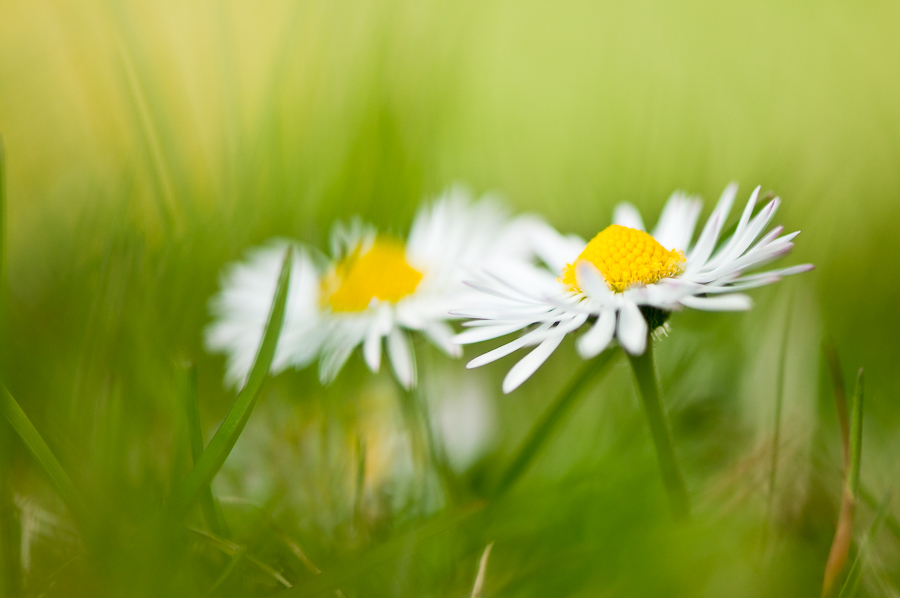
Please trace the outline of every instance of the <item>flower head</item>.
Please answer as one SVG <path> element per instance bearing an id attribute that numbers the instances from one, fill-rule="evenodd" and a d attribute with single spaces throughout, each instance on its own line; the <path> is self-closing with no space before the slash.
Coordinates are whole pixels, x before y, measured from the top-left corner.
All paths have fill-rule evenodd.
<path id="1" fill-rule="evenodd" d="M 215 321 L 206 330 L 205 339 L 208 350 L 228 355 L 226 383 L 241 385 L 248 374 L 265 327 L 283 255 L 289 246 L 294 255 L 285 318 L 272 366 L 273 373 L 289 367 L 301 368 L 318 359 L 320 378 L 324 384 L 333 380 L 354 350 L 361 345 L 365 362 L 373 372 L 379 371 L 384 344 L 396 378 L 408 389 L 416 384 L 416 368 L 408 331 L 419 332 L 450 356 L 459 357 L 462 348 L 451 341 L 454 332 L 447 323 L 450 309 L 472 290 L 462 284 L 467 269 L 478 263 L 500 265 L 509 260 L 523 260 L 529 247 L 520 229 L 538 226 L 532 218 L 510 219 L 495 199 L 488 197 L 473 202 L 465 189 L 456 186 L 418 213 L 406 241 L 381 232 L 357 219 L 348 224 L 337 223 L 332 230 L 330 259 L 291 240 L 277 240 L 249 252 L 245 260 L 227 267 L 221 279 L 221 290 L 209 303 Z"/>
<path id="2" fill-rule="evenodd" d="M 526 346 L 537 346 L 511 369 L 502 386 L 509 393 L 527 379 L 555 350 L 565 336 L 591 321 L 593 325 L 576 341 L 579 354 L 586 359 L 601 353 L 615 338 L 627 352 L 638 356 L 645 351 L 648 332 L 664 322 L 669 312 L 687 307 L 713 311 L 745 310 L 751 307 L 751 299 L 741 291 L 775 282 L 784 276 L 812 269 L 810 264 L 752 274 L 745 273 L 788 252 L 798 232 L 783 235 L 780 225 L 760 237 L 781 203 L 777 197 L 756 212 L 760 188 L 754 190 L 733 230 L 723 243 L 718 243 L 736 195 L 737 187 L 729 184 L 695 243 L 690 244 L 702 205 L 700 200 L 677 192 L 670 197 L 652 234 L 646 233 L 640 213 L 630 204 L 620 204 L 615 211 L 612 224 L 587 243 L 576 236 L 562 236 L 548 226 L 531 232 L 535 252 L 542 260 L 541 265 L 523 260 L 503 271 L 489 268 L 470 285 L 482 293 L 479 299 L 454 313 L 474 319 L 464 325 L 472 327 L 454 338 L 460 344 L 475 343 L 529 329 L 522 336 L 469 362 L 469 368 L 487 364 Z"/>

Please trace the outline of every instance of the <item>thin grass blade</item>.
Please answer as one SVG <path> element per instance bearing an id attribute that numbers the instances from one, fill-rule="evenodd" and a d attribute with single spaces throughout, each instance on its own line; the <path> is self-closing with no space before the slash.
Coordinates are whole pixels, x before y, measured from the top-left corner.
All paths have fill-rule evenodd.
<path id="1" fill-rule="evenodd" d="M 20 437 L 39 464 L 61 497 L 73 512 L 77 518 L 82 518 L 87 512 L 85 504 L 71 480 L 47 444 L 14 398 L 9 392 L 5 385 L 0 384 L 0 410 L 5 418 Z"/>
<path id="2" fill-rule="evenodd" d="M 263 382 L 271 366 L 284 320 L 292 259 L 293 248 L 287 248 L 267 324 L 253 365 L 246 383 L 210 443 L 178 490 L 173 501 L 172 514 L 177 519 L 185 515 L 203 488 L 208 486 L 225 461 L 245 426 L 256 402 Z"/>

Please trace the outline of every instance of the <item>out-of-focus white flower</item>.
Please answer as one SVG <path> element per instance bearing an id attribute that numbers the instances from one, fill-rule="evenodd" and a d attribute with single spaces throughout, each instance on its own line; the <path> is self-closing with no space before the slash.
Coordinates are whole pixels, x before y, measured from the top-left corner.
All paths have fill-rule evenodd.
<path id="1" fill-rule="evenodd" d="M 274 374 L 288 367 L 302 368 L 318 359 L 320 380 L 325 384 L 333 380 L 356 347 L 361 345 L 365 362 L 374 373 L 380 369 L 383 344 L 386 348 L 396 378 L 408 389 L 416 384 L 416 367 L 408 331 L 418 331 L 447 354 L 458 358 L 462 349 L 452 341 L 449 310 L 473 291 L 462 284 L 468 269 L 484 265 L 501 267 L 509 261 L 526 259 L 530 245 L 524 231 L 541 226 L 536 219 L 525 217 L 512 219 L 495 198 L 488 196 L 474 202 L 465 189 L 456 185 L 418 213 L 405 243 L 401 239 L 381 233 L 358 220 L 334 226 L 331 237 L 332 258 L 325 258 L 291 240 L 275 240 L 248 253 L 246 260 L 227 266 L 221 279 L 221 290 L 211 301 L 210 307 L 214 320 L 205 333 L 206 348 L 228 355 L 226 384 L 242 385 L 252 365 L 267 320 L 283 256 L 289 246 L 294 253 L 284 323 L 272 366 Z"/>
<path id="2" fill-rule="evenodd" d="M 500 337 L 534 326 L 524 335 L 469 362 L 469 368 L 487 364 L 526 346 L 538 346 L 512 368 L 502 384 L 507 394 L 524 382 L 555 350 L 565 336 L 591 320 L 594 324 L 577 340 L 577 349 L 585 360 L 602 352 L 614 338 L 633 356 L 645 352 L 648 330 L 669 312 L 686 307 L 712 311 L 749 310 L 752 300 L 741 291 L 775 282 L 784 276 L 812 269 L 810 264 L 747 275 L 743 273 L 788 253 L 798 232 L 783 235 L 779 225 L 758 239 L 776 212 L 781 200 L 776 197 L 754 215 L 760 188 L 755 188 L 731 236 L 721 244 L 717 244 L 736 195 L 736 184 L 727 186 L 695 244 L 690 244 L 702 204 L 700 200 L 677 192 L 669 198 L 652 236 L 646 232 L 640 213 L 630 204 L 620 204 L 615 211 L 612 224 L 587 243 L 574 235 L 563 236 L 548 226 L 530 233 L 543 264 L 522 260 L 503 269 L 484 267 L 485 274 L 470 284 L 482 292 L 481 300 L 456 309 L 456 314 L 475 319 L 464 324 L 472 328 L 454 337 L 461 345 Z"/>

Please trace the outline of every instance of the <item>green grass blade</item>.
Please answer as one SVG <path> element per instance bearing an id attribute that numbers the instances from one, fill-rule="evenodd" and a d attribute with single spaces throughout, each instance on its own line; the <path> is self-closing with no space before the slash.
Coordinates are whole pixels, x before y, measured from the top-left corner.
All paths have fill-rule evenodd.
<path id="1" fill-rule="evenodd" d="M 862 428 L 862 421 L 864 397 L 864 371 L 860 369 L 858 375 L 851 408 L 850 423 L 850 467 L 847 478 L 850 490 L 854 498 L 858 497 L 861 456 Z"/>
<path id="2" fill-rule="evenodd" d="M 76 516 L 80 519 L 87 511 L 84 503 L 71 480 L 42 437 L 6 387 L 0 383 L 0 410 L 5 418 L 17 433 L 38 462 L 61 497 L 67 504 Z"/>
<path id="3" fill-rule="evenodd" d="M 284 319 L 288 291 L 293 250 L 290 246 L 286 252 L 265 331 L 247 381 L 210 443 L 176 493 L 171 512 L 176 519 L 184 516 L 204 487 L 208 486 L 225 461 L 245 426 L 253 409 L 263 382 L 272 364 Z"/>
<path id="4" fill-rule="evenodd" d="M 196 466 L 204 451 L 199 411 L 199 400 L 197 388 L 197 375 L 195 366 L 190 365 L 181 369 L 180 376 L 180 396 L 185 415 L 187 431 L 193 465 Z M 207 484 L 201 489 L 199 498 L 201 507 L 208 526 L 217 536 L 227 536 L 227 527 L 222 513 L 212 494 L 211 487 Z"/>
<path id="5" fill-rule="evenodd" d="M 534 458 L 552 434 L 561 420 L 592 381 L 598 378 L 606 372 L 613 359 L 619 352 L 613 348 L 585 363 L 566 387 L 559 394 L 532 430 L 513 460 L 504 472 L 494 491 L 494 496 L 499 496 L 508 491 L 528 468 Z"/>

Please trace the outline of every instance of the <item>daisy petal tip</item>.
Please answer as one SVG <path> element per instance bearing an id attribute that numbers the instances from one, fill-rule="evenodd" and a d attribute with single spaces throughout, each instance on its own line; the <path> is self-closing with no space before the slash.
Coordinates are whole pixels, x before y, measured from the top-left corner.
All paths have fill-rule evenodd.
<path id="1" fill-rule="evenodd" d="M 581 342 L 580 338 L 576 344 L 576 350 L 578 354 L 582 359 L 587 360 L 591 359 L 597 356 L 605 347 L 601 348 L 599 351 L 593 346 L 589 343 L 585 342 Z"/>
<path id="2" fill-rule="evenodd" d="M 627 353 L 631 355 L 636 357 L 641 355 L 645 352 L 646 348 L 646 338 L 641 338 L 640 340 L 636 340 L 629 342 L 622 343 L 620 339 L 620 344 Z"/>
<path id="3" fill-rule="evenodd" d="M 503 394 L 509 394 L 513 391 L 517 389 L 525 380 L 517 380 L 509 381 L 508 378 L 503 380 L 502 387 L 501 386 Z"/>
<path id="4" fill-rule="evenodd" d="M 474 369 L 480 367 L 486 363 L 482 360 L 482 355 L 471 360 L 465 365 L 466 369 Z"/>

